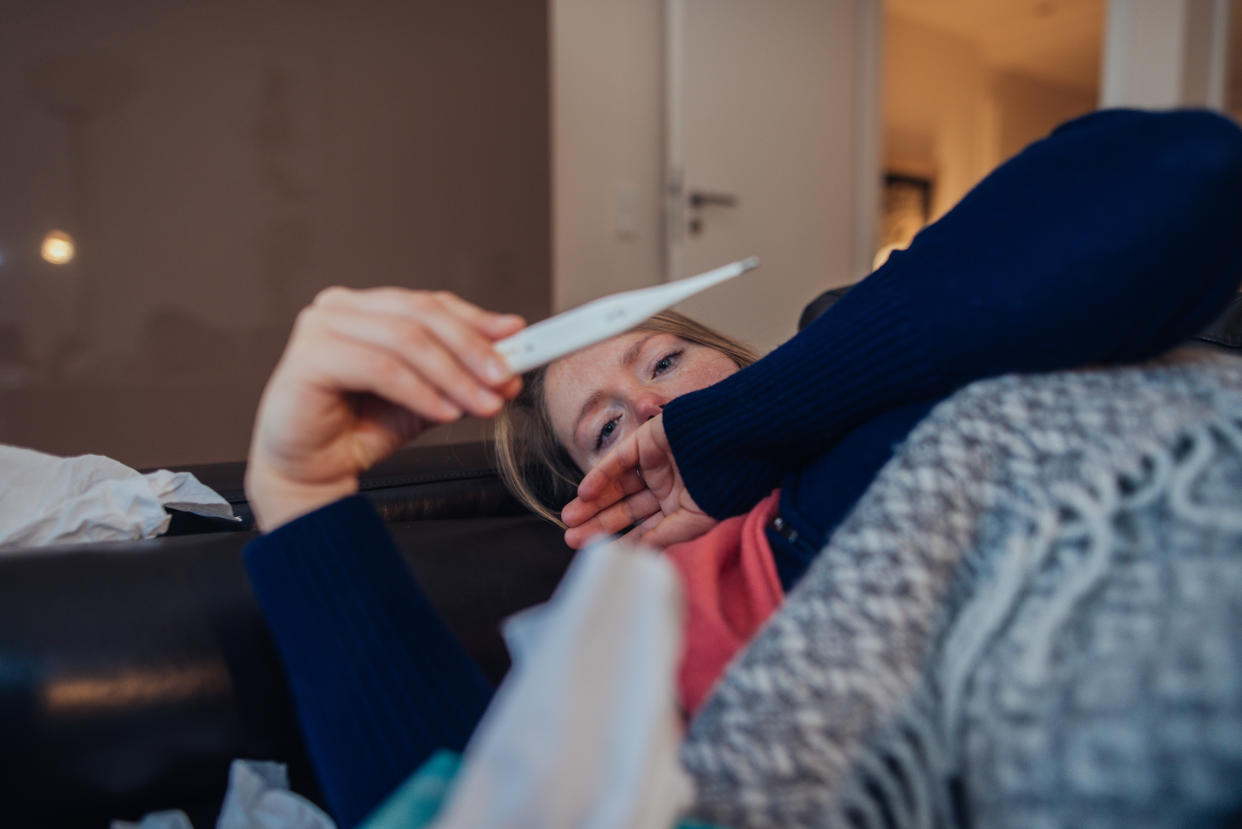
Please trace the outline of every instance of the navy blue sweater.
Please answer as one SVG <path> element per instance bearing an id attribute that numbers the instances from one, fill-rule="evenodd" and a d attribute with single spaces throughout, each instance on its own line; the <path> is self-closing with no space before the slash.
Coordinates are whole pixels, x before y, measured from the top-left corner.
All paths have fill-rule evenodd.
<path id="1" fill-rule="evenodd" d="M 720 384 L 670 402 L 664 422 L 682 475 L 699 506 L 720 519 L 747 510 L 774 487 L 783 484 L 782 515 L 799 533 L 799 541 L 774 548 L 785 584 L 791 584 L 898 444 L 934 402 L 971 380 L 997 374 L 1142 359 L 1160 352 L 1204 326 L 1238 286 L 1241 272 L 1231 239 L 1242 223 L 1242 133 L 1228 121 L 1206 113 L 1100 112 L 1071 123 L 993 172 L 956 207 L 790 342 Z M 354 825 L 438 747 L 461 748 L 490 698 L 486 682 L 428 604 L 373 510 L 357 495 L 314 512 L 254 541 L 244 552 L 250 578 L 281 655 L 300 720 L 329 807 L 342 825 Z"/>
<path id="2" fill-rule="evenodd" d="M 1207 325 L 1239 286 L 1242 270 L 1233 236 L 1242 226 L 1242 132 L 1229 120 L 1204 112 L 1101 111 L 1070 122 L 992 172 L 951 210 L 794 338 L 754 365 L 714 386 L 670 401 L 662 416 L 671 447 L 689 492 L 707 513 L 721 519 L 746 511 L 775 487 L 782 484 L 781 515 L 798 536 L 796 543 L 774 543 L 779 572 L 788 588 L 899 443 L 934 402 L 970 381 L 1000 374 L 1139 360 L 1162 352 Z"/>

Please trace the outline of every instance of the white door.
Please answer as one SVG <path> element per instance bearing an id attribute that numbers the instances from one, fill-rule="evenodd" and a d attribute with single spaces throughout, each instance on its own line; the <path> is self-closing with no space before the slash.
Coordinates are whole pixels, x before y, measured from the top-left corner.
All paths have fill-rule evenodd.
<path id="1" fill-rule="evenodd" d="M 666 207 L 668 280 L 683 277 L 753 254 L 762 258 L 762 268 L 683 304 L 678 309 L 766 351 L 793 335 L 801 308 L 822 290 L 855 281 L 866 274 L 872 257 L 879 188 L 879 0 L 667 0 Z"/>

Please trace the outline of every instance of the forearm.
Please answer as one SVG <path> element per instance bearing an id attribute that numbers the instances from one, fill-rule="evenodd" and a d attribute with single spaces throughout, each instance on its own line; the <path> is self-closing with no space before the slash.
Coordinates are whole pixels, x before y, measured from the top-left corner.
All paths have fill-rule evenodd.
<path id="1" fill-rule="evenodd" d="M 1242 221 L 1242 132 L 1224 119 L 1202 113 L 1100 112 L 1071 123 L 994 171 L 954 208 L 798 336 L 751 367 L 716 385 L 669 403 L 663 415 L 669 441 L 691 496 L 718 519 L 748 509 L 789 471 L 822 454 L 853 426 L 894 406 L 948 392 L 974 379 L 1014 371 L 1043 371 L 1083 364 L 1138 360 L 1161 352 L 1204 326 L 1238 284 L 1240 273 L 1231 237 Z"/>
<path id="2" fill-rule="evenodd" d="M 405 565 L 379 517 L 365 500 L 357 495 L 316 510 L 252 542 L 245 551 L 245 561 L 255 593 L 280 652 L 306 742 L 321 785 L 338 822 L 345 827 L 357 823 L 436 748 L 462 749 L 490 698 L 490 686 L 432 608 Z"/>

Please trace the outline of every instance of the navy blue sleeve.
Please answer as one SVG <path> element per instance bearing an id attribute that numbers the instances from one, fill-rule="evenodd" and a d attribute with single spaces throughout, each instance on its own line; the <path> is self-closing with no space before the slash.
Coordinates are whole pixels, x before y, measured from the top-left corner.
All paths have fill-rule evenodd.
<path id="1" fill-rule="evenodd" d="M 250 543 L 243 554 L 251 583 L 282 658 L 300 723 L 317 776 L 334 817 L 342 827 L 358 823 L 438 748 L 462 749 L 486 707 L 493 689 L 441 620 L 413 578 L 378 515 L 363 496 L 352 496 L 305 515 Z"/>
<path id="2" fill-rule="evenodd" d="M 716 385 L 671 401 L 664 410 L 664 426 L 687 488 L 701 507 L 718 519 L 743 512 L 778 485 L 783 476 L 822 455 L 849 430 L 889 408 L 944 395 L 969 382 L 993 375 L 1139 360 L 1162 352 L 1208 324 L 1242 280 L 1234 236 L 1242 223 L 1242 131 L 1228 119 L 1205 112 L 1100 111 L 1068 123 L 992 172 L 951 210 L 798 335 L 754 365 Z"/>

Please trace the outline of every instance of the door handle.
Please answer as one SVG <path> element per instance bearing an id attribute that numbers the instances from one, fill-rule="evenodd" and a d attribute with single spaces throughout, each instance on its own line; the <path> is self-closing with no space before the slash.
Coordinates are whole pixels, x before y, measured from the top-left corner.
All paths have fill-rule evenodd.
<path id="1" fill-rule="evenodd" d="M 696 209 L 707 206 L 728 207 L 733 207 L 737 206 L 738 201 L 735 195 L 724 193 L 718 193 L 703 191 L 693 191 L 688 195 L 689 207 Z"/>

